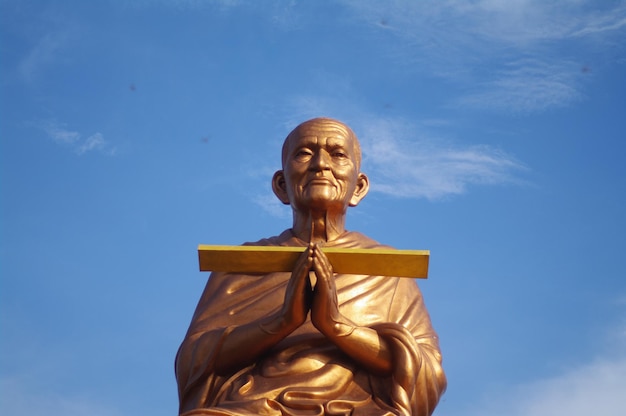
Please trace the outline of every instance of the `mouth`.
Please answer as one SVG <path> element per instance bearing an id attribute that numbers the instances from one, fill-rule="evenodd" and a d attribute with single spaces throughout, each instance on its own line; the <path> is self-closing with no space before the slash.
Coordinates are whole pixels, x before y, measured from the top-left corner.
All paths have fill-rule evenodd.
<path id="1" fill-rule="evenodd" d="M 333 184 L 332 183 L 330 180 L 323 178 L 316 178 L 309 181 L 308 181 L 306 185 L 309 186 L 324 185 L 328 186 Z"/>

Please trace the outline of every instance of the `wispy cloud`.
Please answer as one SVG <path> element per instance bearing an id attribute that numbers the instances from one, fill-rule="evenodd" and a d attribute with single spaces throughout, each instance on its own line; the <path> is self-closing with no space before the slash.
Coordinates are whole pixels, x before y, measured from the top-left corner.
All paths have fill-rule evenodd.
<path id="1" fill-rule="evenodd" d="M 263 194 L 258 194 L 253 197 L 253 202 L 269 214 L 274 217 L 283 219 L 287 219 L 291 217 L 291 209 L 287 206 L 283 204 L 278 199 L 273 193 L 269 192 Z"/>
<path id="2" fill-rule="evenodd" d="M 574 56 L 578 59 L 593 55 L 604 45 L 616 45 L 626 34 L 626 1 L 600 2 L 589 0 L 578 0 L 565 3 L 536 0 L 456 0 L 422 1 L 391 0 L 383 2 L 372 0 L 341 0 L 358 25 L 364 22 L 377 30 L 383 30 L 396 36 L 399 41 L 385 52 L 408 71 L 439 76 L 458 86 L 457 95 L 449 104 L 481 110 L 491 110 L 518 113 L 530 113 L 571 105 L 584 95 L 581 68 L 584 62 L 573 63 Z M 283 30 L 293 30 L 306 23 L 306 16 L 296 2 L 267 1 L 262 8 L 248 0 L 218 0 L 210 2 L 195 0 L 161 1 L 162 6 L 192 8 L 209 7 L 228 12 L 244 7 L 271 21 Z M 150 5 L 154 3 L 136 0 L 135 4 Z"/>
<path id="3" fill-rule="evenodd" d="M 319 116 L 331 116 L 346 122 L 357 132 L 363 151 L 363 170 L 370 179 L 371 191 L 399 197 L 435 200 L 465 193 L 473 186 L 524 183 L 521 174 L 529 169 L 524 164 L 502 150 L 481 143 L 463 144 L 433 135 L 432 131 L 448 122 L 444 120 L 411 121 L 401 117 L 382 117 L 355 107 L 354 100 L 334 100 L 328 97 L 298 96 L 289 100 L 286 106 L 289 110 L 285 115 L 285 126 L 289 129 L 308 119 Z"/>
<path id="4" fill-rule="evenodd" d="M 80 155 L 84 153 L 89 151 L 96 150 L 101 152 L 106 150 L 108 143 L 104 139 L 101 133 L 95 133 L 87 138 L 81 145 L 76 148 L 76 152 Z"/>
<path id="5" fill-rule="evenodd" d="M 582 95 L 581 71 L 582 61 L 573 66 L 571 50 L 577 51 L 575 57 L 593 56 L 603 45 L 618 42 L 626 31 L 626 2 L 598 4 L 589 0 L 563 3 L 534 0 L 477 0 L 446 0 L 434 2 L 417 2 L 395 1 L 384 2 L 345 0 L 344 2 L 360 20 L 370 22 L 374 27 L 392 32 L 402 41 L 401 51 L 396 51 L 396 58 L 414 70 L 438 75 L 460 86 L 459 95 L 453 102 L 467 107 L 512 112 L 531 112 L 569 105 Z M 480 88 L 479 92 L 470 90 L 467 94 L 468 85 Z"/>
<path id="6" fill-rule="evenodd" d="M 602 336 L 596 338 L 597 350 L 589 352 L 587 358 L 577 359 L 573 363 L 550 375 L 539 376 L 533 380 L 517 384 L 487 387 L 482 397 L 477 397 L 473 403 L 457 412 L 440 413 L 444 416 L 550 416 L 557 415 L 580 416 L 588 415 L 619 416 L 626 414 L 626 397 L 623 393 L 626 389 L 626 322 L 624 312 L 618 312 L 618 318 L 604 327 Z M 624 311 L 626 293 L 618 293 L 608 302 L 618 310 Z"/>
<path id="7" fill-rule="evenodd" d="M 585 18 L 580 26 L 571 32 L 571 36 L 576 37 L 583 37 L 591 35 L 602 34 L 609 32 L 614 32 L 622 30 L 626 27 L 626 3 L 623 2 L 616 4 L 615 9 L 609 11 L 609 13 L 594 13 Z"/>
<path id="8" fill-rule="evenodd" d="M 515 387 L 508 391 L 489 395 L 489 399 L 472 410 L 463 413 L 464 416 L 550 416 L 557 415 L 580 416 L 588 415 L 619 416 L 626 414 L 626 358 L 623 349 L 625 343 L 621 342 L 622 350 L 591 359 L 587 362 L 564 371 L 560 374 Z M 615 329 L 616 334 L 610 340 L 623 339 L 624 327 Z"/>
<path id="9" fill-rule="evenodd" d="M 77 131 L 67 130 L 64 126 L 52 121 L 49 121 L 43 124 L 43 128 L 49 136 L 51 138 L 57 143 L 61 144 L 70 145 L 74 144 L 80 140 L 80 135 Z"/>
<path id="10" fill-rule="evenodd" d="M 364 169 L 370 178 L 372 190 L 397 197 L 422 198 L 433 200 L 464 193 L 473 185 L 491 185 L 516 182 L 522 182 L 517 177 L 518 173 L 526 168 L 512 157 L 501 150 L 485 145 L 462 145 L 420 135 L 418 126 L 403 120 L 368 117 L 362 120 L 360 139 L 362 143 L 364 158 Z"/>
<path id="11" fill-rule="evenodd" d="M 461 106 L 493 110 L 494 111 L 528 113 L 566 106 L 581 98 L 579 87 L 580 64 L 564 61 L 551 63 L 534 59 L 525 59 L 505 64 L 503 68 L 495 73 L 492 79 L 486 80 L 473 87 L 473 91 L 457 99 L 456 104 Z"/>
<path id="12" fill-rule="evenodd" d="M 79 132 L 66 128 L 64 124 L 58 122 L 53 120 L 41 123 L 41 127 L 54 142 L 69 148 L 79 155 L 94 151 L 100 153 L 111 156 L 116 154 L 117 148 L 106 141 L 101 133 L 96 133 L 89 136 L 83 140 Z"/>
<path id="13" fill-rule="evenodd" d="M 63 48 L 67 41 L 67 36 L 63 33 L 49 33 L 42 36 L 32 48 L 28 52 L 19 63 L 17 68 L 19 76 L 25 81 L 30 82 L 48 65 L 54 62 L 58 55 L 59 51 Z"/>
<path id="14" fill-rule="evenodd" d="M 244 5 L 249 5 L 249 1 L 245 0 L 126 0 L 125 4 L 130 7 L 144 8 L 158 6 L 172 8 L 176 8 L 184 10 L 189 9 L 194 10 L 210 8 L 216 8 L 224 10 Z"/>
<path id="15" fill-rule="evenodd" d="M 281 168 L 279 165 L 252 165 L 245 173 L 248 179 L 258 184 L 256 188 L 258 191 L 251 194 L 252 202 L 258 206 L 264 211 L 273 217 L 281 219 L 287 219 L 291 218 L 291 208 L 287 205 L 282 204 L 275 195 L 271 188 L 271 179 L 275 171 Z M 280 156 L 277 152 L 276 154 L 268 154 L 268 160 L 280 161 Z M 281 143 L 278 138 L 274 147 L 280 149 Z"/>
<path id="16" fill-rule="evenodd" d="M 527 169 L 523 164 L 502 150 L 485 145 L 462 145 L 419 135 L 417 126 L 399 119 L 388 119 L 372 117 L 364 117 L 351 126 L 358 129 L 364 158 L 362 169 L 369 177 L 371 186 L 370 192 L 376 192 L 396 197 L 435 200 L 466 193 L 472 186 L 522 183 L 519 174 Z M 288 218 L 291 211 L 281 203 L 269 190 L 266 194 L 255 195 L 252 201 L 271 215 L 280 218 Z M 310 117 L 299 120 L 303 121 Z"/>
<path id="17" fill-rule="evenodd" d="M 622 1 L 600 4 L 592 0 L 583 0 L 573 1 L 566 4 L 536 0 L 446 0 L 427 2 L 408 2 L 401 0 L 392 0 L 384 3 L 368 0 L 344 0 L 343 3 L 352 9 L 357 17 L 394 31 L 400 35 L 417 41 L 422 45 L 428 45 L 435 38 L 441 39 L 440 45 L 445 46 L 448 42 L 457 43 L 462 37 L 473 47 L 472 52 L 482 49 L 488 49 L 496 44 L 511 46 L 528 46 L 533 43 L 544 41 L 562 40 L 592 33 L 620 30 L 626 23 L 626 3 Z M 484 41 L 490 42 L 485 46 Z"/>

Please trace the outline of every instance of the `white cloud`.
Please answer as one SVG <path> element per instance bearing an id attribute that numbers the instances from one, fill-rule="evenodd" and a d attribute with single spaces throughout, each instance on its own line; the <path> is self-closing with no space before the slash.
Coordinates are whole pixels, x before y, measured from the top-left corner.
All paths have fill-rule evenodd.
<path id="1" fill-rule="evenodd" d="M 582 25 L 570 34 L 573 36 L 577 36 L 582 37 L 591 35 L 602 34 L 609 32 L 618 31 L 626 26 L 626 4 L 623 2 L 615 7 L 616 8 L 608 13 L 602 13 L 588 14 Z"/>
<path id="2" fill-rule="evenodd" d="M 617 358 L 599 358 L 556 376 L 519 386 L 509 393 L 490 394 L 487 401 L 473 410 L 462 413 L 466 416 L 552 416 L 557 415 L 580 416 L 594 415 L 611 416 L 622 416 L 626 413 L 626 358 L 622 356 Z"/>
<path id="3" fill-rule="evenodd" d="M 18 65 L 18 72 L 22 79 L 29 82 L 33 80 L 38 73 L 46 66 L 52 63 L 56 58 L 60 49 L 65 45 L 67 39 L 66 35 L 58 33 L 48 33 L 40 38 L 36 44 L 21 61 Z"/>
<path id="4" fill-rule="evenodd" d="M 52 140 L 59 144 L 70 148 L 80 156 L 88 152 L 94 151 L 108 155 L 115 155 L 117 149 L 104 139 L 104 136 L 99 132 L 89 136 L 84 140 L 79 132 L 67 129 L 64 124 L 53 121 L 48 121 L 41 124 L 41 128 L 45 131 Z"/>
<path id="5" fill-rule="evenodd" d="M 370 192 L 378 192 L 398 197 L 436 199 L 466 193 L 470 186 L 479 185 L 493 185 L 509 183 L 523 183 L 518 174 L 527 169 L 523 164 L 502 150 L 483 144 L 461 144 L 438 138 L 427 132 L 448 123 L 441 119 L 419 122 L 409 121 L 403 118 L 387 118 L 364 112 L 348 101 L 327 99 L 310 96 L 301 96 L 290 99 L 287 106 L 291 116 L 286 115 L 287 125 L 289 129 L 306 120 L 317 116 L 331 116 L 339 119 L 354 128 L 361 143 L 363 158 L 362 168 L 370 180 Z"/>
<path id="6" fill-rule="evenodd" d="M 579 83 L 578 78 L 580 71 L 580 66 L 570 62 L 557 62 L 552 64 L 534 59 L 525 59 L 509 63 L 491 79 L 477 86 L 476 91 L 459 98 L 456 103 L 459 105 L 505 112 L 516 112 L 525 113 L 550 109 L 565 106 L 581 98 L 581 94 L 578 88 Z"/>
<path id="7" fill-rule="evenodd" d="M 609 416 L 621 416 L 626 414 L 626 340 L 626 323 L 622 318 L 608 329 L 604 337 L 604 344 L 601 349 L 590 355 L 588 360 L 577 362 L 556 374 L 519 384 L 488 389 L 473 405 L 456 414 L 464 416 L 553 416 L 557 415 L 578 416 L 596 415 Z M 616 306 L 623 306 L 624 294 L 615 298 Z"/>
<path id="8" fill-rule="evenodd" d="M 600 2 L 592 0 L 573 0 L 566 2 L 535 0 L 455 0 L 421 1 L 389 0 L 384 2 L 373 0 L 342 0 L 343 4 L 358 24 L 369 23 L 373 28 L 394 34 L 400 40 L 385 48 L 387 56 L 410 71 L 439 76 L 459 87 L 457 97 L 450 100 L 452 104 L 474 109 L 518 113 L 529 113 L 567 106 L 584 96 L 581 67 L 586 64 L 577 60 L 591 59 L 605 45 L 616 46 L 626 34 L 626 1 Z M 270 20 L 284 31 L 295 30 L 308 22 L 300 4 L 293 2 L 265 1 L 263 8 L 250 1 L 218 1 L 181 0 L 161 3 L 172 6 L 191 8 L 206 7 L 229 11 L 245 7 Z M 145 6 L 153 3 L 141 1 Z"/>
<path id="9" fill-rule="evenodd" d="M 461 91 L 470 85 L 470 93 L 452 100 L 467 107 L 502 111 L 523 112 L 541 111 L 568 105 L 582 96 L 580 79 L 583 75 L 580 70 L 584 62 L 571 63 L 574 55 L 576 60 L 592 58 L 605 44 L 614 46 L 626 33 L 626 2 L 600 4 L 589 0 L 570 1 L 566 3 L 535 0 L 447 0 L 428 2 L 389 1 L 385 2 L 346 0 L 344 2 L 359 19 L 396 34 L 401 41 L 400 51 L 394 51 L 395 58 L 412 70 L 435 74 L 461 86 Z M 474 86 L 480 87 L 480 92 L 471 91 Z"/>
<path id="10" fill-rule="evenodd" d="M 330 97 L 326 98 L 316 96 L 304 95 L 301 95 L 290 98 L 288 104 L 284 107 L 284 111 L 278 111 L 283 120 L 282 126 L 289 130 L 293 129 L 299 124 L 309 119 L 316 117 L 331 117 L 332 114 L 342 114 L 334 110 L 344 107 L 334 102 Z M 346 107 L 351 104 L 345 103 Z M 332 91 L 333 87 L 327 89 Z"/>
<path id="11" fill-rule="evenodd" d="M 244 5 L 249 5 L 249 2 L 245 0 L 126 0 L 125 4 L 130 7 L 143 8 L 148 8 L 158 6 L 162 7 L 175 8 L 183 10 L 196 10 L 208 8 L 217 8 L 223 10 L 228 10 L 232 8 Z"/>
<path id="12" fill-rule="evenodd" d="M 106 149 L 108 143 L 104 139 L 101 133 L 95 133 L 94 135 L 90 136 L 76 148 L 76 152 L 80 155 L 86 152 L 94 150 L 102 151 Z"/>
<path id="13" fill-rule="evenodd" d="M 65 144 L 70 145 L 75 143 L 80 140 L 80 134 L 76 131 L 66 129 L 64 125 L 53 121 L 48 122 L 44 123 L 43 128 L 50 137 L 56 142 L 60 144 Z"/>
<path id="14" fill-rule="evenodd" d="M 286 219 L 291 218 L 291 209 L 287 206 L 283 204 L 277 198 L 273 193 L 268 193 L 264 194 L 258 194 L 253 197 L 253 202 L 256 204 L 269 214 L 277 218 Z"/>
<path id="15" fill-rule="evenodd" d="M 445 0 L 429 2 L 409 2 L 401 0 L 382 2 L 363 0 L 344 0 L 343 2 L 360 18 L 380 26 L 380 20 L 384 19 L 384 27 L 426 45 L 435 37 L 440 39 L 444 45 L 451 40 L 458 41 L 462 36 L 475 48 L 487 49 L 495 44 L 506 44 L 510 46 L 519 46 L 542 41 L 565 39 L 593 33 L 620 30 L 626 23 L 626 3 L 622 1 L 600 4 L 592 0 L 584 0 L 570 1 L 566 3 L 537 0 Z M 489 41 L 491 45 L 484 45 L 483 41 Z"/>
<path id="16" fill-rule="evenodd" d="M 525 169 L 523 165 L 501 150 L 484 145 L 465 145 L 453 144 L 428 137 L 419 137 L 418 126 L 399 119 L 390 119 L 367 117 L 362 120 L 360 138 L 364 156 L 364 169 L 370 178 L 372 190 L 399 197 L 437 199 L 466 192 L 469 185 L 491 185 L 512 182 L 519 182 L 515 175 L 519 171 Z"/>

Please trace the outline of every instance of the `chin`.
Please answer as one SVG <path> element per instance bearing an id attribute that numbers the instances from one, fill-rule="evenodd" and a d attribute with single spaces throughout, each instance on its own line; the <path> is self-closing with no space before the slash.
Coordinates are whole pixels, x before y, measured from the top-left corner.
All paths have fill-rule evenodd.
<path id="1" fill-rule="evenodd" d="M 315 190 L 315 192 L 304 192 L 300 195 L 296 197 L 296 205 L 310 210 L 328 210 L 340 206 L 345 205 L 347 206 L 342 196 L 337 194 L 333 189 L 325 189 L 323 190 Z"/>
<path id="2" fill-rule="evenodd" d="M 327 211 L 332 209 L 336 209 L 345 205 L 342 201 L 334 199 L 318 198 L 312 198 L 307 200 L 302 205 L 306 207 L 311 210 L 322 211 Z"/>

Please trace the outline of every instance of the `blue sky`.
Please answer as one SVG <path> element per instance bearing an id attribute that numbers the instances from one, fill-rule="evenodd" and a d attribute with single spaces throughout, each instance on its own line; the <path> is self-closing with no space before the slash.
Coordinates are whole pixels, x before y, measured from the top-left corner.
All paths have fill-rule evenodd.
<path id="1" fill-rule="evenodd" d="M 441 416 L 623 415 L 626 411 L 626 214 L 626 41 L 626 2 L 589 0 L 361 1 L 18 1 L 1 0 L 0 5 L 0 207 L 0 413 L 16 415 L 173 415 L 178 410 L 173 360 L 207 277 L 197 270 L 196 244 L 238 244 L 276 234 L 290 226 L 290 212 L 271 194 L 270 177 L 279 166 L 281 141 L 297 123 L 316 116 L 330 116 L 347 122 L 359 136 L 372 189 L 364 201 L 349 212 L 348 227 L 402 249 L 431 249 L 430 279 L 419 282 L 441 340 L 449 388 L 435 414 Z"/>

